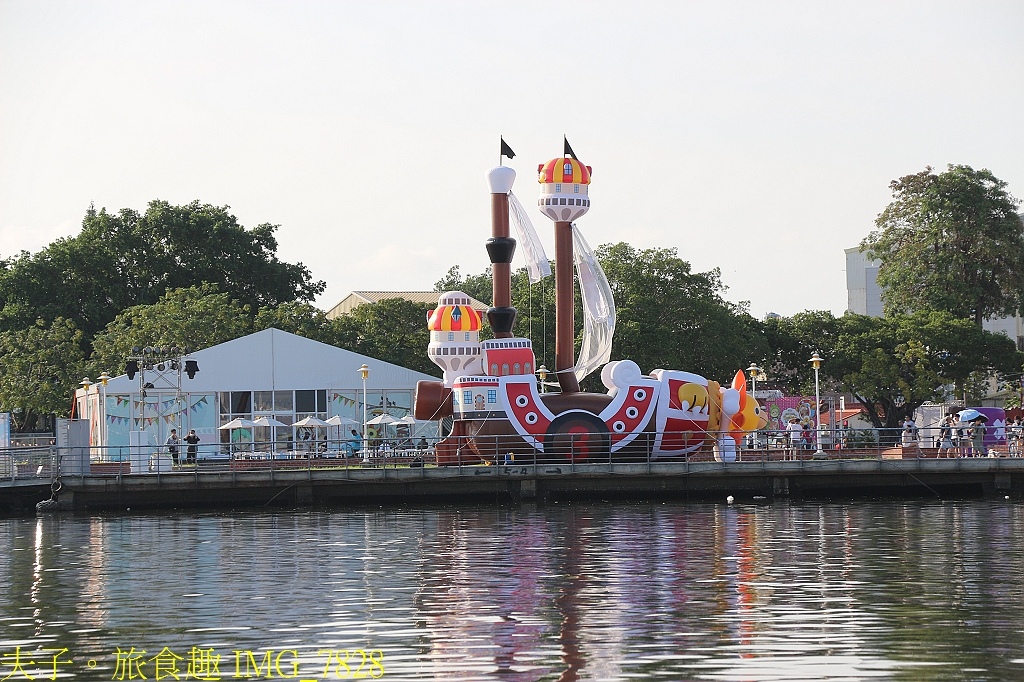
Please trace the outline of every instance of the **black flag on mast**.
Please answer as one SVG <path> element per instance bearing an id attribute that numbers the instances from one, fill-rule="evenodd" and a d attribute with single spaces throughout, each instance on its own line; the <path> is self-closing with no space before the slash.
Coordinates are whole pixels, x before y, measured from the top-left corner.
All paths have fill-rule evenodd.
<path id="1" fill-rule="evenodd" d="M 567 156 L 571 156 L 573 159 L 578 160 L 576 155 L 572 149 L 567 139 L 567 137 L 563 136 L 564 144 L 564 149 L 563 153 Z"/>
<path id="2" fill-rule="evenodd" d="M 500 156 L 505 156 L 512 160 L 515 156 L 515 153 L 508 144 L 504 141 L 502 136 L 501 141 Z"/>

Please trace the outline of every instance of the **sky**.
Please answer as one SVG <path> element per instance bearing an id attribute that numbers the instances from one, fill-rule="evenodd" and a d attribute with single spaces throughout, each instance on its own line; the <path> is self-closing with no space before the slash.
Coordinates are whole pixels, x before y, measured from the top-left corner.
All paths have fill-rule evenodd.
<path id="1" fill-rule="evenodd" d="M 0 0 L 0 257 L 38 251 L 56 239 L 77 235 L 88 207 L 143 210 L 154 199 L 228 206 L 243 225 L 276 224 L 280 259 L 304 264 L 328 286 L 316 303 L 327 310 L 352 290 L 429 290 L 456 264 L 464 275 L 484 272 L 491 217 L 485 171 L 499 163 L 499 135 L 516 151 L 514 193 L 529 210 L 550 256 L 554 254 L 551 223 L 536 210 L 536 166 L 561 154 L 565 134 L 580 160 L 593 168 L 590 212 L 577 222 L 591 245 L 625 241 L 638 248 L 672 248 L 698 272 L 720 267 L 730 302 L 748 301 L 752 315 L 847 309 L 844 249 L 859 244 L 891 198 L 889 183 L 900 176 L 958 163 L 991 170 L 1016 197 L 1024 197 L 1024 1 L 702 1 L 352 1 L 94 1 Z"/>

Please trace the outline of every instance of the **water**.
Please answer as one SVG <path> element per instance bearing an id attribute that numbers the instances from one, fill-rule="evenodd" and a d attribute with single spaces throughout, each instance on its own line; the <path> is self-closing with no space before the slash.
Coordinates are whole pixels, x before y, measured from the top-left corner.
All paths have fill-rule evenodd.
<path id="1" fill-rule="evenodd" d="M 53 678 L 104 680 L 185 678 L 190 661 L 198 679 L 251 678 L 428 680 L 975 680 L 1024 679 L 1024 548 L 1024 506 L 1008 502 L 875 502 L 838 504 L 704 505 L 661 503 L 386 508 L 382 509 L 68 516 L 0 520 L 0 679 Z"/>

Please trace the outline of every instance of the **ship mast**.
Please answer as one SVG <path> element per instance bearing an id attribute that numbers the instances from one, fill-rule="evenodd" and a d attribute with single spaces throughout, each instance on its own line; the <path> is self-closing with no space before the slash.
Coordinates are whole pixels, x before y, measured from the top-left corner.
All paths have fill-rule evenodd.
<path id="1" fill-rule="evenodd" d="M 580 392 L 580 389 L 575 373 L 574 326 L 573 238 L 571 222 L 557 220 L 554 224 L 555 238 L 556 333 L 556 374 L 562 394 Z"/>
<path id="2" fill-rule="evenodd" d="M 492 305 L 487 312 L 488 321 L 496 338 L 509 338 L 513 336 L 512 331 L 517 313 L 516 309 L 511 305 L 511 262 L 515 253 L 516 241 L 510 236 L 509 225 L 509 201 L 508 196 L 515 179 L 515 171 L 507 167 L 497 167 L 488 172 L 487 178 L 491 191 L 491 211 L 492 237 L 486 241 L 486 248 L 492 267 Z"/>

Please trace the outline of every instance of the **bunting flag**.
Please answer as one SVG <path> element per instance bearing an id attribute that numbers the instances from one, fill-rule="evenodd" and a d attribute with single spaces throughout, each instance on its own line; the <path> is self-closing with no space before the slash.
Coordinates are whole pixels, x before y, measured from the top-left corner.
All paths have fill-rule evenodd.
<path id="1" fill-rule="evenodd" d="M 575 153 L 572 149 L 568 141 L 566 136 L 563 136 L 564 144 L 564 152 L 563 150 L 564 155 L 572 158 L 578 160 L 578 159 Z"/>
<path id="2" fill-rule="evenodd" d="M 500 143 L 500 157 L 504 156 L 510 159 L 514 159 L 515 154 L 508 144 L 504 141 L 502 136 Z"/>

